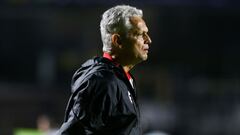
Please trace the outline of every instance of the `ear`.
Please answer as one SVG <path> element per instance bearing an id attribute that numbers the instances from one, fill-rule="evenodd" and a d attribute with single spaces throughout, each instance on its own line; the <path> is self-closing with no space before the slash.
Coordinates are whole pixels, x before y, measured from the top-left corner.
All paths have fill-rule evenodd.
<path id="1" fill-rule="evenodd" d="M 115 47 L 122 48 L 122 43 L 120 37 L 120 35 L 118 34 L 113 34 L 111 37 L 112 43 Z"/>

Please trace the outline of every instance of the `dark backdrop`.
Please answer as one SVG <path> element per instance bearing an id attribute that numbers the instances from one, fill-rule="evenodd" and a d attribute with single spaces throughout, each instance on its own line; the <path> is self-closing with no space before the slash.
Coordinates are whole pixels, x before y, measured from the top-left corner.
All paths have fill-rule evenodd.
<path id="1" fill-rule="evenodd" d="M 99 30 L 99 23 L 103 12 L 112 5 L 126 3 L 143 9 L 145 19 L 149 28 L 149 33 L 152 39 L 148 61 L 141 63 L 132 71 L 137 80 L 139 98 L 142 110 L 142 117 L 144 132 L 157 130 L 173 135 L 239 135 L 240 115 L 240 75 L 239 71 L 240 65 L 239 59 L 240 41 L 240 3 L 234 0 L 208 1 L 159 1 L 155 0 L 145 1 L 141 0 L 117 1 L 96 1 L 92 0 L 84 1 L 70 0 L 52 1 L 28 0 L 14 1 L 6 0 L 0 2 L 0 119 L 0 135 L 11 135 L 16 128 L 36 128 L 36 119 L 41 114 L 49 114 L 59 126 L 63 119 L 65 107 L 70 93 L 70 85 L 71 77 L 75 70 L 87 59 L 97 55 L 102 55 L 101 51 L 102 47 Z"/>

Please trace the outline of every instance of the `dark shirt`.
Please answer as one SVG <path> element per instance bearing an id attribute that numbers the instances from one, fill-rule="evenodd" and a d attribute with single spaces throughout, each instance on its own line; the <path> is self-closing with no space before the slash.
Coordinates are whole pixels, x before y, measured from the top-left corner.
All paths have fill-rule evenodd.
<path id="1" fill-rule="evenodd" d="M 136 97 L 136 90 L 134 78 L 133 79 L 133 88 L 130 83 L 121 65 L 117 65 L 112 61 L 106 58 L 100 57 L 96 57 L 89 60 L 82 65 L 76 72 L 73 76 L 72 81 L 72 93 L 67 106 L 66 110 L 65 119 L 63 124 L 56 135 L 141 135 L 140 119 L 140 115 Z"/>

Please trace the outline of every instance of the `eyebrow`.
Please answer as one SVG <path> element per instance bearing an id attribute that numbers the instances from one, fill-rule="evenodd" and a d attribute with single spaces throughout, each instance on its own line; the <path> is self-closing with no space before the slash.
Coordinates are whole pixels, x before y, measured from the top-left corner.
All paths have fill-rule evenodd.
<path id="1" fill-rule="evenodd" d="M 140 30 L 136 32 L 140 33 L 148 33 L 148 29 L 144 30 Z"/>

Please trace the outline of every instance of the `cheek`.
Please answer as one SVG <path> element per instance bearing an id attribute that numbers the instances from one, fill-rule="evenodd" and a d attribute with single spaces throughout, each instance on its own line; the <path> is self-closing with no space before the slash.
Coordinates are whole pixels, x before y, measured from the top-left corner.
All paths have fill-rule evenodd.
<path id="1" fill-rule="evenodd" d="M 130 44 L 129 48 L 130 47 L 129 49 L 137 51 L 141 51 L 143 49 L 144 45 L 144 40 L 141 38 L 131 38 L 133 39 L 129 40 L 129 46 Z"/>
<path id="2" fill-rule="evenodd" d="M 143 37 L 141 37 L 137 39 L 138 44 L 139 44 L 143 45 L 144 44 L 144 40 Z"/>
<path id="3" fill-rule="evenodd" d="M 144 49 L 142 44 L 138 42 L 137 41 L 134 45 L 134 49 L 133 50 L 136 56 L 137 53 L 137 55 L 142 53 Z"/>
<path id="4" fill-rule="evenodd" d="M 143 49 L 144 47 L 144 40 L 143 39 L 140 39 L 136 40 L 136 44 L 135 42 L 136 46 L 140 49 Z"/>

